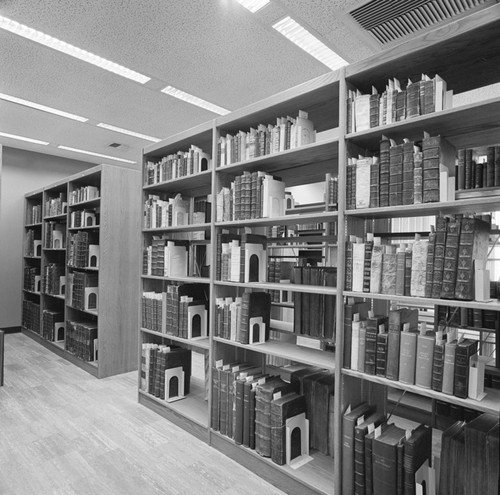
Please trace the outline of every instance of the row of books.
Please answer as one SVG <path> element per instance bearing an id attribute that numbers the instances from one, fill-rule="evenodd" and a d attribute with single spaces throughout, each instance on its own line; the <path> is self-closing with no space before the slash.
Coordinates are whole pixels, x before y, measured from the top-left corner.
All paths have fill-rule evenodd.
<path id="1" fill-rule="evenodd" d="M 200 328 L 193 332 L 195 325 L 192 320 L 196 316 L 206 312 L 209 300 L 207 284 L 169 284 L 166 291 L 162 292 L 147 291 L 142 293 L 141 304 L 141 311 L 142 327 L 154 331 L 183 338 L 206 336 L 208 333 L 207 318 L 200 315 Z M 187 330 L 191 327 L 191 337 Z"/>
<path id="2" fill-rule="evenodd" d="M 44 216 L 47 217 L 55 216 L 65 214 L 67 210 L 66 194 L 62 192 L 57 196 L 52 198 L 48 198 L 45 202 L 44 207 Z"/>
<path id="3" fill-rule="evenodd" d="M 477 287 L 486 269 L 490 223 L 477 217 L 462 217 L 458 215 L 446 217 L 437 215 L 435 231 L 432 227 L 428 239 L 421 239 L 418 233 L 413 243 L 404 243 L 397 246 L 393 244 L 382 245 L 381 239 L 368 234 L 365 240 L 351 236 L 347 244 L 346 253 L 345 290 L 350 291 L 421 297 L 468 300 L 481 297 Z"/>
<path id="4" fill-rule="evenodd" d="M 438 305 L 435 309 L 435 330 L 448 326 L 456 327 L 497 330 L 500 328 L 500 316 L 498 311 L 473 308 L 454 307 Z M 497 298 L 493 291 L 490 291 L 491 296 Z M 492 288 L 497 284 L 491 284 Z"/>
<path id="5" fill-rule="evenodd" d="M 500 145 L 488 146 L 486 150 L 486 156 L 479 157 L 478 152 L 470 148 L 461 148 L 457 150 L 456 184 L 458 190 L 465 190 L 500 186 Z"/>
<path id="6" fill-rule="evenodd" d="M 191 351 L 181 347 L 170 345 L 170 346 L 151 343 L 143 343 L 141 350 L 140 379 L 140 387 L 142 391 L 163 400 L 168 400 L 169 398 L 166 394 L 166 370 L 181 367 L 184 374 L 184 390 L 177 389 L 177 392 L 181 392 L 185 396 L 189 394 L 190 388 L 191 366 Z M 181 384 L 177 383 L 180 389 Z"/>
<path id="7" fill-rule="evenodd" d="M 180 193 L 172 197 L 163 197 L 157 194 L 150 194 L 144 204 L 144 228 L 164 228 L 181 226 L 195 224 L 202 224 L 211 222 L 211 195 L 197 198 L 191 197 L 182 197 Z"/>
<path id="8" fill-rule="evenodd" d="M 188 274 L 188 250 L 189 244 L 187 241 L 171 240 L 165 235 L 160 236 L 154 235 L 151 240 L 151 245 L 145 247 L 143 254 L 143 275 L 174 277 L 186 277 Z"/>
<path id="9" fill-rule="evenodd" d="M 24 299 L 22 306 L 22 326 L 40 335 L 40 304 Z"/>
<path id="10" fill-rule="evenodd" d="M 93 209 L 75 210 L 70 213 L 70 228 L 75 228 L 90 227 L 99 226 L 99 211 L 98 207 Z"/>
<path id="11" fill-rule="evenodd" d="M 95 273 L 89 273 L 77 271 L 67 274 L 67 301 L 70 306 L 76 309 L 85 310 L 93 310 L 97 309 L 97 298 L 90 296 L 88 289 L 92 289 L 93 293 L 97 295 L 98 281 L 98 275 Z"/>
<path id="12" fill-rule="evenodd" d="M 362 494 L 379 495 L 397 494 L 436 493 L 435 488 L 430 487 L 428 469 L 431 461 L 432 429 L 424 424 L 417 425 L 414 429 L 406 430 L 388 422 L 386 416 L 369 403 L 362 403 L 354 407 L 348 406 L 342 417 L 342 495 Z M 422 478 L 429 491 L 417 491 L 417 483 L 422 490 Z"/>
<path id="13" fill-rule="evenodd" d="M 28 291 L 35 292 L 40 292 L 40 276 L 41 276 L 39 267 L 35 267 L 25 266 L 23 276 L 23 288 Z"/>
<path id="14" fill-rule="evenodd" d="M 334 339 L 335 335 L 335 307 L 336 295 L 330 295 L 311 293 L 293 292 L 294 314 L 294 333 L 305 335 L 322 339 Z M 337 283 L 337 267 L 310 266 L 293 266 L 293 284 L 309 285 L 331 287 L 336 287 Z"/>
<path id="15" fill-rule="evenodd" d="M 27 229 L 25 237 L 25 256 L 32 257 L 37 256 L 41 256 L 41 239 L 37 238 L 40 234 L 36 232 L 32 229 Z"/>
<path id="16" fill-rule="evenodd" d="M 367 303 L 350 303 L 345 306 L 344 320 L 345 336 L 344 367 L 371 375 L 381 376 L 392 380 L 433 390 L 462 398 L 469 397 L 469 370 L 471 359 L 478 353 L 478 340 L 458 338 L 457 328 L 446 327 L 446 332 L 427 330 L 425 322 L 418 327 L 418 310 L 403 308 L 391 309 L 388 315 L 375 315 L 367 310 Z"/>
<path id="17" fill-rule="evenodd" d="M 254 450 L 263 457 L 269 457 L 278 465 L 285 465 L 287 452 L 286 420 L 300 416 L 309 436 L 309 447 L 328 455 L 333 455 L 332 443 L 333 435 L 333 374 L 315 367 L 300 365 L 285 366 L 270 373 L 263 373 L 261 367 L 246 363 L 226 363 L 218 361 L 213 369 L 211 428 L 234 440 L 236 444 L 243 445 Z M 293 451 L 297 449 L 295 445 L 287 447 Z"/>
<path id="18" fill-rule="evenodd" d="M 405 120 L 442 110 L 452 107 L 452 91 L 447 89 L 446 81 L 436 74 L 432 79 L 424 73 L 419 81 L 412 82 L 409 78 L 405 88 L 397 78 L 389 79 L 384 92 L 380 95 L 374 86 L 370 94 L 363 94 L 358 90 L 348 90 L 347 101 L 347 133 L 358 132 L 372 128 Z"/>
<path id="19" fill-rule="evenodd" d="M 469 422 L 458 421 L 445 430 L 442 435 L 439 483 L 439 495 L 470 494 L 498 495 L 500 487 L 500 461 L 499 457 L 500 447 L 500 427 L 498 415 L 484 413 Z"/>
<path id="20" fill-rule="evenodd" d="M 77 188 L 70 192 L 68 197 L 69 205 L 77 204 L 78 203 L 88 201 L 99 198 L 100 194 L 99 187 L 95 186 L 88 185 Z"/>
<path id="21" fill-rule="evenodd" d="M 315 142 L 316 136 L 313 122 L 309 120 L 307 112 L 299 110 L 297 117 L 277 117 L 275 125 L 269 124 L 260 124 L 246 132 L 241 130 L 233 135 L 228 133 L 224 136 L 220 136 L 217 143 L 218 165 L 221 167 L 292 149 Z"/>
<path id="22" fill-rule="evenodd" d="M 64 265 L 59 264 L 55 263 L 47 263 L 43 268 L 42 288 L 42 292 L 46 294 L 55 295 L 63 295 L 65 288 L 65 269 Z"/>
<path id="23" fill-rule="evenodd" d="M 227 186 L 223 186 L 217 195 L 216 214 L 216 222 L 244 220 L 259 218 L 274 218 L 284 216 L 285 212 L 285 184 L 279 178 L 268 173 L 259 171 L 253 172 L 244 171 L 242 175 L 236 176 L 234 180 Z"/>
<path id="24" fill-rule="evenodd" d="M 147 161 L 145 165 L 145 171 L 144 175 L 145 181 L 145 185 L 153 185 L 195 174 L 211 169 L 211 157 L 200 148 L 192 144 L 188 151 L 182 151 L 162 157 L 159 161 Z"/>
<path id="25" fill-rule="evenodd" d="M 65 350 L 76 356 L 84 361 L 90 362 L 97 361 L 98 340 L 98 330 L 97 325 L 91 322 L 83 321 L 78 321 L 68 320 L 66 323 Z"/>
<path id="26" fill-rule="evenodd" d="M 455 187 L 455 150 L 442 136 L 431 136 L 425 133 L 421 144 L 405 139 L 403 143 L 398 144 L 393 140 L 383 136 L 380 142 L 379 156 L 352 158 L 348 159 L 346 174 L 347 189 L 346 196 L 346 209 L 357 209 L 406 205 L 453 200 Z"/>
<path id="27" fill-rule="evenodd" d="M 48 249 L 64 249 L 66 245 L 66 224 L 54 221 L 50 221 L 44 223 L 45 232 L 44 241 L 44 247 Z"/>
<path id="28" fill-rule="evenodd" d="M 42 312 L 42 337 L 49 341 L 54 342 L 56 335 L 55 330 L 56 323 L 60 323 L 64 322 L 64 314 L 61 312 L 44 309 Z"/>
<path id="29" fill-rule="evenodd" d="M 26 225 L 30 225 L 40 223 L 42 222 L 42 205 L 40 204 L 36 204 L 32 205 L 28 204 L 26 210 Z"/>
<path id="30" fill-rule="evenodd" d="M 248 233 L 236 234 L 218 231 L 216 240 L 217 258 L 217 280 L 236 282 L 265 282 L 267 275 L 267 239 L 264 235 Z"/>
<path id="31" fill-rule="evenodd" d="M 243 344 L 256 343 L 260 343 L 269 339 L 270 325 L 271 297 L 269 293 L 260 291 L 244 292 L 241 297 L 222 297 L 216 299 L 215 314 L 215 336 Z"/>

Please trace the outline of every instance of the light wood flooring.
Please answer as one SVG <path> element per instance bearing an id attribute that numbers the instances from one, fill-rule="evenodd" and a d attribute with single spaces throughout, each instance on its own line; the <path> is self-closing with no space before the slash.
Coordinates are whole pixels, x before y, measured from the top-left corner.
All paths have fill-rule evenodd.
<path id="1" fill-rule="evenodd" d="M 137 372 L 99 380 L 49 351 L 23 334 L 5 334 L 5 375 L 4 386 L 0 388 L 0 495 L 60 495 L 85 494 L 113 495 L 186 494 L 283 495 L 283 493 L 230 459 L 153 412 L 137 403 Z"/>

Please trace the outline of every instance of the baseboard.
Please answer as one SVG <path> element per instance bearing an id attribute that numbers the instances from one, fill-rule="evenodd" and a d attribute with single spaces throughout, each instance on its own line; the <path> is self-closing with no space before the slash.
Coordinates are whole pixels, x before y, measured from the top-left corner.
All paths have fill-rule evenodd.
<path id="1" fill-rule="evenodd" d="M 15 327 L 10 327 L 0 328 L 5 334 L 17 333 L 21 332 L 21 326 L 17 326 Z"/>

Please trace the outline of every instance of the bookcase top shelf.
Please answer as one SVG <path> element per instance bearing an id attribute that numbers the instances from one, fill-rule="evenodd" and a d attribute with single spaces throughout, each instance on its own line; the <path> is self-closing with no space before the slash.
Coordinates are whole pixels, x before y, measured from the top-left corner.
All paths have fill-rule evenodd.
<path id="1" fill-rule="evenodd" d="M 345 214 L 349 216 L 353 216 L 369 218 L 397 218 L 419 216 L 437 215 L 441 213 L 445 214 L 462 213 L 485 213 L 500 209 L 500 196 L 493 196 L 491 197 L 477 197 L 469 199 L 463 199 L 447 202 L 440 202 L 406 205 L 403 207 L 389 207 L 369 208 L 354 210 L 346 210 Z"/>
<path id="2" fill-rule="evenodd" d="M 74 208 L 90 206 L 95 206 L 99 205 L 101 197 L 97 197 L 89 200 L 83 201 L 81 201 L 76 203 L 72 203 L 67 206 L 70 208 Z"/>
<path id="3" fill-rule="evenodd" d="M 225 344 L 253 351 L 287 359 L 309 365 L 331 370 L 335 370 L 335 353 L 328 352 L 297 345 L 293 343 L 273 340 L 269 340 L 261 344 L 249 345 L 217 337 L 213 337 L 215 341 Z"/>
<path id="4" fill-rule="evenodd" d="M 249 160 L 217 168 L 215 172 L 233 175 L 239 175 L 245 171 L 253 172 L 263 170 L 269 173 L 278 175 L 285 183 L 287 187 L 315 182 L 324 181 L 326 173 L 336 174 L 338 170 L 338 127 L 331 132 L 336 136 L 300 147 L 273 154 L 266 155 Z"/>
<path id="5" fill-rule="evenodd" d="M 380 376 L 372 375 L 349 369 L 342 369 L 342 374 L 359 378 L 369 381 L 411 392 L 424 396 L 480 411 L 499 415 L 500 411 L 500 390 L 494 389 L 485 389 L 486 397 L 480 401 L 469 399 L 464 399 L 432 390 L 413 385 L 391 380 Z"/>
<path id="6" fill-rule="evenodd" d="M 386 294 L 364 293 L 348 291 L 344 291 L 343 294 L 346 297 L 351 297 L 373 299 L 393 301 L 401 303 L 402 305 L 407 304 L 413 306 L 420 305 L 424 306 L 435 305 L 459 307 L 496 311 L 500 311 L 500 302 L 493 300 L 487 302 L 458 300 L 454 299 L 445 299 L 429 298 L 406 296 L 390 295 Z"/>
<path id="7" fill-rule="evenodd" d="M 406 138 L 417 141 L 422 140 L 424 131 L 434 135 L 440 135 L 446 138 L 454 147 L 473 147 L 484 146 L 498 143 L 499 139 L 498 129 L 500 125 L 500 98 L 497 97 L 470 104 L 455 107 L 430 114 L 419 116 L 399 122 L 373 128 L 364 131 L 348 134 L 346 138 L 358 145 L 373 150 L 378 150 L 381 137 L 384 135 L 399 142 Z"/>
<path id="8" fill-rule="evenodd" d="M 345 72 L 349 82 L 365 92 L 369 92 L 373 83 L 380 91 L 384 88 L 389 77 L 395 77 L 405 81 L 409 77 L 418 80 L 423 72 L 431 76 L 437 73 L 448 83 L 448 88 L 453 89 L 455 94 L 498 82 L 500 78 L 500 46 L 497 41 L 500 30 L 500 5 L 494 5 L 464 17 L 455 19 L 453 23 L 438 28 L 388 49 L 374 57 L 347 66 Z"/>

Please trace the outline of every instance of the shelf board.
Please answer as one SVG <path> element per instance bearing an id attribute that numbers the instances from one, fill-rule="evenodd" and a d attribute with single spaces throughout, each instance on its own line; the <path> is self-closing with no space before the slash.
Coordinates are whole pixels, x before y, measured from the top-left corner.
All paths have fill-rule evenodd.
<path id="1" fill-rule="evenodd" d="M 182 177 L 159 183 L 142 186 L 145 193 L 162 191 L 167 192 L 172 191 L 177 193 L 187 191 L 201 191 L 205 188 L 209 194 L 211 185 L 212 170 L 210 169 L 199 173 Z"/>
<path id="2" fill-rule="evenodd" d="M 36 222 L 38 223 L 26 224 L 25 223 L 25 227 L 28 228 L 38 227 L 42 226 L 42 222 Z"/>
<path id="3" fill-rule="evenodd" d="M 182 417 L 189 420 L 199 426 L 208 429 L 208 402 L 205 398 L 205 388 L 202 380 L 191 376 L 190 383 L 190 393 L 183 399 L 172 402 L 167 402 L 139 389 L 139 396 L 143 396 L 166 410 L 169 410 Z"/>
<path id="4" fill-rule="evenodd" d="M 89 271 L 99 272 L 99 267 L 77 267 L 69 265 L 68 264 L 68 269 L 76 270 Z"/>
<path id="5" fill-rule="evenodd" d="M 96 197 L 96 198 L 91 199 L 74 203 L 68 205 L 69 208 L 74 208 L 82 206 L 92 206 L 96 205 L 97 206 L 100 202 L 101 198 L 100 197 Z"/>
<path id="6" fill-rule="evenodd" d="M 66 296 L 64 295 L 58 295 L 47 293 L 43 293 L 44 296 L 48 296 L 54 298 L 60 299 L 61 300 L 65 300 L 66 298 Z"/>
<path id="7" fill-rule="evenodd" d="M 91 310 L 87 310 L 76 308 L 68 304 L 66 306 L 71 309 L 73 310 L 82 312 L 93 316 L 98 317 L 98 311 Z"/>
<path id="8" fill-rule="evenodd" d="M 343 294 L 346 297 L 366 298 L 370 299 L 387 300 L 393 301 L 414 306 L 428 306 L 437 305 L 487 310 L 500 311 L 500 301 L 492 300 L 488 302 L 472 301 L 467 301 L 452 299 L 440 299 L 406 296 L 402 296 L 383 294 L 366 293 L 349 291 L 344 291 Z"/>
<path id="9" fill-rule="evenodd" d="M 220 286 L 241 287 L 245 288 L 269 290 L 275 290 L 299 292 L 318 294 L 333 295 L 337 295 L 337 288 L 335 287 L 306 285 L 298 284 L 274 283 L 259 282 L 245 283 L 221 281 L 214 281 L 215 285 Z"/>
<path id="10" fill-rule="evenodd" d="M 287 493 L 297 495 L 334 495 L 334 459 L 317 451 L 310 451 L 312 460 L 297 469 L 293 469 L 287 465 L 281 466 L 276 464 L 269 458 L 260 456 L 256 451 L 244 446 L 235 444 L 233 440 L 211 429 L 211 444 L 216 448 L 236 461 L 283 490 Z"/>
<path id="11" fill-rule="evenodd" d="M 143 228 L 143 233 L 152 233 L 175 232 L 179 232 L 202 231 L 209 231 L 211 227 L 211 223 L 204 223 L 200 224 L 192 224 L 186 225 L 174 226 L 155 228 Z"/>
<path id="12" fill-rule="evenodd" d="M 432 390 L 423 388 L 415 385 L 405 384 L 398 381 L 393 381 L 383 377 L 374 375 L 370 375 L 357 371 L 346 369 L 342 369 L 343 375 L 351 376 L 372 382 L 412 392 L 419 395 L 443 401 L 483 412 L 486 412 L 498 415 L 500 412 L 500 390 L 494 389 L 485 389 L 486 397 L 480 401 L 469 399 L 464 399 Z"/>
<path id="13" fill-rule="evenodd" d="M 209 350 L 210 345 L 208 337 L 205 337 L 191 340 L 171 335 L 165 333 L 159 332 L 144 328 L 140 328 L 141 332 L 157 336 L 181 343 L 185 347 L 190 347 L 197 348 L 205 350 Z"/>
<path id="14" fill-rule="evenodd" d="M 73 227 L 69 227 L 68 230 L 71 231 L 88 230 L 99 229 L 100 227 L 100 225 L 92 225 L 94 226 L 89 226 Z"/>
<path id="15" fill-rule="evenodd" d="M 44 220 L 48 221 L 62 219 L 66 219 L 67 215 L 67 213 L 63 213 L 63 214 L 54 215 L 50 216 L 44 216 Z"/>
<path id="16" fill-rule="evenodd" d="M 65 252 L 66 250 L 66 248 L 65 247 L 61 248 L 49 248 L 43 247 L 42 250 L 45 251 L 61 251 Z"/>
<path id="17" fill-rule="evenodd" d="M 441 213 L 451 214 L 456 213 L 479 213 L 500 210 L 500 195 L 498 196 L 484 197 L 480 196 L 475 198 L 459 199 L 454 201 L 444 202 L 427 203 L 410 205 L 360 209 L 358 210 L 346 210 L 345 215 L 367 218 L 394 218 L 437 215 Z"/>
<path id="18" fill-rule="evenodd" d="M 288 187 L 306 183 L 324 181 L 326 172 L 336 175 L 338 168 L 338 129 L 336 129 L 335 137 L 326 140 L 313 143 L 297 148 L 263 156 L 217 168 L 215 173 L 223 173 L 235 176 L 247 171 L 255 171 L 264 170 L 268 173 L 279 175 Z M 311 167 L 312 163 L 316 167 Z"/>
<path id="19" fill-rule="evenodd" d="M 41 256 L 26 256 L 25 254 L 24 258 L 27 259 L 41 260 Z"/>
<path id="20" fill-rule="evenodd" d="M 283 358 L 298 362 L 331 370 L 335 370 L 335 353 L 328 352 L 297 345 L 289 342 L 283 342 L 272 340 L 259 344 L 250 345 L 228 340 L 218 337 L 213 337 L 213 340 L 224 344 L 246 349 L 252 351 Z"/>
<path id="21" fill-rule="evenodd" d="M 41 292 L 38 292 L 25 289 L 21 289 L 23 290 L 23 292 L 34 295 L 39 296 L 41 295 Z"/>
<path id="22" fill-rule="evenodd" d="M 219 228 L 232 228 L 250 226 L 265 226 L 286 225 L 303 224 L 314 223 L 331 222 L 337 220 L 338 216 L 338 212 L 334 211 L 328 212 L 324 211 L 320 213 L 309 213 L 281 216 L 283 217 L 261 218 L 252 219 L 221 222 L 216 222 L 215 226 Z"/>
<path id="23" fill-rule="evenodd" d="M 160 276 L 146 275 L 142 274 L 140 278 L 154 280 L 172 281 L 190 283 L 203 283 L 208 284 L 210 283 L 210 279 L 206 277 L 172 277 Z"/>

